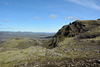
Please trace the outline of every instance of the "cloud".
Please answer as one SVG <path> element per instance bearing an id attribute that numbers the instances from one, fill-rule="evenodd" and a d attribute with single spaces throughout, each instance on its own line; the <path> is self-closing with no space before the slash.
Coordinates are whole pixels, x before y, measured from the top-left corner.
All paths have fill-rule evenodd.
<path id="1" fill-rule="evenodd" d="M 2 25 L 1 23 L 0 26 Z"/>
<path id="2" fill-rule="evenodd" d="M 64 19 L 76 20 L 82 20 L 84 18 L 79 18 L 71 16 L 67 17 L 64 17 Z"/>
<path id="3" fill-rule="evenodd" d="M 9 22 L 9 20 L 3 20 L 3 22 Z"/>
<path id="4" fill-rule="evenodd" d="M 0 29 L 5 30 L 15 30 L 15 29 L 8 27 L 4 28 L 4 27 L 1 28 L 0 26 Z"/>
<path id="5" fill-rule="evenodd" d="M 8 5 L 7 1 L 6 3 L 3 4 L 7 6 L 8 6 Z"/>
<path id="6" fill-rule="evenodd" d="M 100 10 L 100 6 L 98 5 L 97 4 L 96 0 L 67 0 L 65 1 L 69 1 L 83 6 L 95 9 Z"/>
<path id="7" fill-rule="evenodd" d="M 34 17 L 35 20 L 40 20 L 40 18 L 38 17 Z"/>
<path id="8" fill-rule="evenodd" d="M 13 22 L 20 22 L 17 20 L 13 20 Z"/>
<path id="9" fill-rule="evenodd" d="M 7 6 L 9 5 L 9 3 L 2 0 L 1 2 L 0 0 L 0 4 Z"/>
<path id="10" fill-rule="evenodd" d="M 27 20 L 23 18 L 20 20 L 25 21 Z M 17 20 L 16 19 L 16 21 L 17 21 Z"/>
<path id="11" fill-rule="evenodd" d="M 58 16 L 59 15 L 51 14 L 49 17 L 53 19 L 56 19 Z"/>

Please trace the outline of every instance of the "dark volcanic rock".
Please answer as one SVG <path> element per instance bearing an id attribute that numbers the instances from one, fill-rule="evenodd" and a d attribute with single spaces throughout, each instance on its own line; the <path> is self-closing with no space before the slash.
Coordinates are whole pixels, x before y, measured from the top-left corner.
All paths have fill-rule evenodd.
<path id="1" fill-rule="evenodd" d="M 96 60 L 96 62 L 100 64 L 100 60 Z"/>
<path id="2" fill-rule="evenodd" d="M 56 47 L 58 43 L 64 39 L 64 38 L 69 37 L 74 37 L 74 36 L 84 32 L 88 30 L 87 29 L 84 24 L 83 24 L 79 22 L 76 21 L 72 23 L 73 24 L 63 26 L 54 36 L 52 40 L 52 43 L 48 45 L 51 46 Z"/>
<path id="3" fill-rule="evenodd" d="M 95 37 L 100 36 L 100 34 L 99 33 L 96 33 L 96 34 L 91 34 L 91 35 L 88 35 L 88 34 L 83 34 L 84 33 L 88 31 L 91 31 L 92 29 L 95 29 L 96 27 L 100 26 L 100 22 L 98 20 L 100 20 L 99 18 L 98 20 L 86 20 L 86 21 L 80 21 L 80 20 L 75 21 L 74 22 L 69 24 L 69 25 L 66 25 L 61 28 L 53 37 L 49 43 L 49 46 L 51 46 L 51 47 L 56 47 L 59 42 L 63 41 L 66 37 L 73 37 L 77 35 L 80 35 L 78 38 L 95 38 Z M 82 34 L 82 35 L 81 35 Z"/>
<path id="4" fill-rule="evenodd" d="M 99 20 L 100 20 L 100 19 L 96 19 Z"/>

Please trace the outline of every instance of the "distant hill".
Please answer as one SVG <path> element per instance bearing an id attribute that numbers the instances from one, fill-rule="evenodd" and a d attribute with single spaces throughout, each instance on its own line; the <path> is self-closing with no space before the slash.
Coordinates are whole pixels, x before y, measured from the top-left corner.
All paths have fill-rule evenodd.
<path id="1" fill-rule="evenodd" d="M 28 38 L 40 39 L 44 39 L 47 38 L 45 39 L 49 38 L 47 37 L 52 38 L 55 33 L 51 33 L 41 32 L 18 32 L 4 31 L 0 31 L 0 44 L 1 44 L 7 40 L 13 38 L 21 37 Z"/>
<path id="2" fill-rule="evenodd" d="M 30 38 L 12 38 L 14 39 L 10 39 L 0 45 L 0 47 L 9 48 L 14 48 L 23 49 L 27 48 L 31 46 L 36 46 L 41 44 L 40 41 Z"/>
<path id="3" fill-rule="evenodd" d="M 46 32 L 48 33 L 44 32 L 15 32 L 11 31 L 13 32 L 7 31 L 0 31 L 0 39 L 3 38 L 1 39 L 6 38 L 8 39 L 9 38 L 21 37 L 25 37 L 36 38 L 42 38 L 50 36 L 52 36 L 56 33 L 50 33 Z"/>

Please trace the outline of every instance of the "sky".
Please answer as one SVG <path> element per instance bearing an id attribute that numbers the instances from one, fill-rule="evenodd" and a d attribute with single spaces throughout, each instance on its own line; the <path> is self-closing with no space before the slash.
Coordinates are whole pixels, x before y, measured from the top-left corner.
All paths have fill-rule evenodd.
<path id="1" fill-rule="evenodd" d="M 0 0 L 0 31 L 14 31 L 31 32 L 57 32 L 62 26 L 67 25 L 72 22 L 76 20 L 95 20 L 99 18 L 100 18 L 100 0 Z"/>

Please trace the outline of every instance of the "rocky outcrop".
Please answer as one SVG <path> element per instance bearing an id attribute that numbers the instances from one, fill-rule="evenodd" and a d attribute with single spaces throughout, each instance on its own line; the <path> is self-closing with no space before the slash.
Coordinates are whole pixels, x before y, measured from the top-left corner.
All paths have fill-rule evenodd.
<path id="1" fill-rule="evenodd" d="M 74 23 L 71 23 L 68 25 L 63 26 L 53 37 L 51 41 L 50 43 L 49 41 L 49 46 L 56 47 L 58 43 L 64 40 L 64 38 L 69 37 L 74 37 L 74 36 L 82 34 L 82 36 L 81 37 L 84 35 L 85 38 L 85 34 L 82 33 L 84 33 L 88 31 L 91 31 L 98 27 L 99 25 L 100 27 L 100 19 L 96 19 L 98 20 L 88 20 L 82 21 L 78 20 L 73 22 Z M 99 33 L 92 35 L 91 33 L 94 33 L 92 32 L 88 34 L 89 33 L 86 33 L 86 37 L 89 38 L 95 38 L 93 37 L 98 36 L 97 34 Z M 95 35 L 96 36 L 94 36 L 94 35 Z"/>
<path id="2" fill-rule="evenodd" d="M 100 20 L 100 19 L 96 19 L 99 20 Z"/>
<path id="3" fill-rule="evenodd" d="M 54 36 L 52 40 L 52 43 L 48 45 L 51 46 L 56 47 L 58 43 L 64 39 L 64 38 L 69 37 L 74 37 L 74 36 L 87 31 L 88 30 L 85 26 L 85 25 L 79 22 L 75 21 L 75 22 L 69 24 L 71 25 L 66 25 L 61 28 Z"/>

